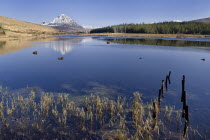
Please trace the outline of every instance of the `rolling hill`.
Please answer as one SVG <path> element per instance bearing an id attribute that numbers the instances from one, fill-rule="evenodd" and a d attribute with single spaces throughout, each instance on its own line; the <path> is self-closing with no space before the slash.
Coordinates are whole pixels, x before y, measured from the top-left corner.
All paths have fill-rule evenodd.
<path id="1" fill-rule="evenodd" d="M 56 29 L 48 27 L 42 25 L 36 24 L 31 23 L 18 20 L 6 17 L 0 16 L 0 37 L 11 37 L 15 38 L 26 37 L 46 36 L 51 35 L 55 35 L 65 33 Z"/>
<path id="2" fill-rule="evenodd" d="M 191 21 L 194 22 L 203 23 L 210 24 L 210 18 L 202 18 L 204 19 L 199 19 Z"/>

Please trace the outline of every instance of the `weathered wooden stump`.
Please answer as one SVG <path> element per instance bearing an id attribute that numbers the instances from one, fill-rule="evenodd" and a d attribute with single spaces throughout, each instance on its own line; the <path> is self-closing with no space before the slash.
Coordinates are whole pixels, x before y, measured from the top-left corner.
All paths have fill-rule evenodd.
<path id="1" fill-rule="evenodd" d="M 168 77 L 168 81 L 170 85 L 171 83 L 170 77 L 171 75 L 171 71 L 169 71 Z"/>
<path id="2" fill-rule="evenodd" d="M 165 82 L 165 86 L 167 92 L 168 90 L 168 76 L 166 76 Z"/>
<path id="3" fill-rule="evenodd" d="M 185 101 L 184 100 L 183 95 L 184 97 L 185 85 L 185 75 L 183 75 L 182 84 L 182 93 L 181 102 Z"/>
<path id="4" fill-rule="evenodd" d="M 157 118 L 159 110 L 158 107 L 157 103 L 154 101 L 153 104 L 154 112 L 153 113 L 153 117 L 154 119 Z"/>
<path id="5" fill-rule="evenodd" d="M 186 105 L 187 107 L 186 100 L 186 91 L 183 91 L 183 97 L 182 101 L 183 99 L 183 104 L 182 117 L 184 118 L 186 115 Z"/>
<path id="6" fill-rule="evenodd" d="M 161 96 L 161 89 L 159 89 L 158 100 L 158 104 L 160 108 Z"/>
<path id="7" fill-rule="evenodd" d="M 185 109 L 185 118 L 188 122 L 189 124 L 189 117 L 188 106 L 186 104 Z"/>
<path id="8" fill-rule="evenodd" d="M 161 88 L 162 98 L 164 98 L 164 80 L 162 80 Z"/>
<path id="9" fill-rule="evenodd" d="M 185 137 L 187 137 L 188 125 L 189 127 L 188 121 L 185 121 L 184 132 L 183 137 L 187 138 Z"/>

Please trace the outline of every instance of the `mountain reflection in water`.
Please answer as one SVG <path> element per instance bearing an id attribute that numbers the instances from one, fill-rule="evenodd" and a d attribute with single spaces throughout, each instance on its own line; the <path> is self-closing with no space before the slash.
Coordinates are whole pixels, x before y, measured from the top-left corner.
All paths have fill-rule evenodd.
<path id="1" fill-rule="evenodd" d="M 46 42 L 43 44 L 42 42 L 42 46 L 53 49 L 54 51 L 58 52 L 63 55 L 64 55 L 71 52 L 79 43 L 82 44 L 80 43 L 85 43 L 90 41 L 93 39 L 91 38 L 59 38 L 59 39 L 55 41 Z"/>

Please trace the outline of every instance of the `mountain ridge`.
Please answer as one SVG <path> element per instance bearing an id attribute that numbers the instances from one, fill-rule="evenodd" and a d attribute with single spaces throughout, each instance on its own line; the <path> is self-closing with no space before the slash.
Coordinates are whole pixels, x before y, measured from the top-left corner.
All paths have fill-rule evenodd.
<path id="1" fill-rule="evenodd" d="M 203 18 L 195 20 L 190 21 L 193 22 L 204 23 L 209 24 L 210 22 L 210 17 L 206 18 Z"/>
<path id="2" fill-rule="evenodd" d="M 61 31 L 68 32 L 86 32 L 86 31 L 82 26 L 77 23 L 72 19 L 64 14 L 60 14 L 58 17 L 54 18 L 52 22 L 46 23 L 44 21 L 43 25 L 57 29 Z"/>

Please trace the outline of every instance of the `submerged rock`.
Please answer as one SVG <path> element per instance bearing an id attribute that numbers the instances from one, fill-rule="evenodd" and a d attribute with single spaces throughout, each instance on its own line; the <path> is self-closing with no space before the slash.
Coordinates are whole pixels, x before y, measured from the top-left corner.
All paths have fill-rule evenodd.
<path id="1" fill-rule="evenodd" d="M 33 54 L 36 55 L 39 53 L 36 51 L 34 51 Z"/>
<path id="2" fill-rule="evenodd" d="M 59 57 L 58 60 L 63 60 L 65 58 L 63 57 Z"/>

